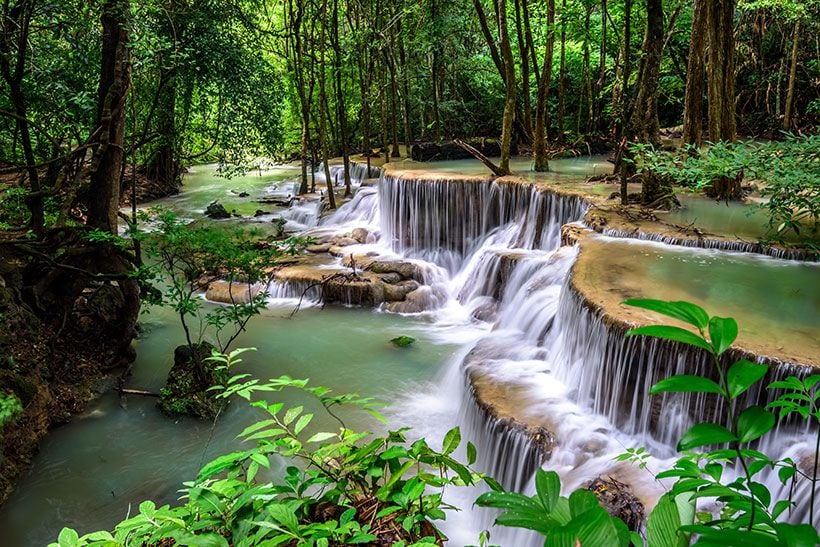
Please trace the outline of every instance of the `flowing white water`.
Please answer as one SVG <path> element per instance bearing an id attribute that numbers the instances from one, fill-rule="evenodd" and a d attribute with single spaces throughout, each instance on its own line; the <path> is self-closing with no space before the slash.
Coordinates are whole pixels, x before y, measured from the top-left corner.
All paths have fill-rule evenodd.
<path id="1" fill-rule="evenodd" d="M 602 321 L 599 314 L 588 309 L 566 278 L 577 254 L 573 248 L 559 248 L 561 225 L 582 219 L 586 208 L 585 201 L 522 185 L 500 185 L 489 181 L 419 180 L 382 176 L 377 190 L 363 187 L 355 198 L 321 223 L 323 228 L 345 230 L 364 226 L 377 236 L 375 242 L 361 249 L 426 262 L 432 319 L 444 329 L 459 324 L 472 327 L 463 350 L 451 360 L 445 375 L 433 385 L 420 386 L 397 405 L 396 418 L 415 427 L 418 435 L 438 441 L 451 426 L 461 426 L 463 438 L 471 440 L 479 450 L 477 468 L 497 478 L 505 487 L 527 492 L 535 469 L 540 465 L 559 471 L 566 492 L 597 476 L 609 474 L 630 485 L 642 501 L 652 503 L 664 490 L 649 471 L 668 465 L 674 453 L 674 442 L 695 420 L 721 414 L 721 408 L 701 395 L 687 394 L 650 399 L 647 392 L 654 382 L 673 373 L 705 373 L 708 365 L 696 351 L 655 340 L 628 338 Z M 549 450 L 532 440 L 531 432 L 500 419 L 477 403 L 468 376 L 477 374 L 495 384 L 515 386 L 516 418 L 542 423 L 557 443 Z M 466 509 L 443 526 L 454 545 L 475 544 L 479 530 L 492 528 L 493 513 L 470 509 L 478 491 L 457 493 L 456 505 Z M 767 445 L 775 456 L 789 446 L 784 455 L 802 454 L 809 448 L 805 436 L 786 431 L 778 432 Z M 654 455 L 647 471 L 613 461 L 614 456 L 636 446 L 646 446 Z M 527 534 L 493 528 L 493 542 L 508 545 L 539 545 L 539 540 Z M 782 490 L 775 477 L 767 480 L 773 491 Z M 794 372 L 782 366 L 775 377 Z M 753 391 L 750 401 L 762 395 Z"/>

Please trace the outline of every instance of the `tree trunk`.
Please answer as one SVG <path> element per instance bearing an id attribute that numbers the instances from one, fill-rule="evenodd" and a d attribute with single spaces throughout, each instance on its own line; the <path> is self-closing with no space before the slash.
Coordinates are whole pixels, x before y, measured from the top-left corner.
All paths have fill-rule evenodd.
<path id="1" fill-rule="evenodd" d="M 714 142 L 721 141 L 735 142 L 736 137 L 735 114 L 735 87 L 734 34 L 733 19 L 736 0 L 712 0 L 707 3 L 707 29 L 709 48 L 708 83 L 708 103 L 710 139 Z"/>
<path id="2" fill-rule="evenodd" d="M 720 141 L 734 142 L 736 138 L 735 111 L 735 94 L 734 25 L 733 20 L 736 0 L 711 0 L 707 5 L 707 29 L 709 46 L 707 79 L 708 83 L 708 110 L 710 139 L 715 142 Z M 742 197 L 741 178 L 721 177 L 712 181 L 706 189 L 706 195 L 721 200 L 738 199 Z"/>
<path id="3" fill-rule="evenodd" d="M 509 165 L 511 153 L 511 147 L 512 133 L 516 107 L 516 88 L 515 67 L 508 33 L 506 17 L 506 0 L 496 0 L 497 6 L 500 48 L 505 70 L 506 80 L 505 84 L 506 90 L 502 126 L 500 170 L 509 173 Z"/>
<path id="4" fill-rule="evenodd" d="M 125 103 L 131 82 L 128 43 L 127 20 L 130 9 L 129 0 L 106 0 L 102 9 L 102 45 L 101 66 L 98 96 L 98 122 L 100 128 L 97 147 L 92 160 L 89 197 L 88 226 L 117 234 L 117 213 L 119 206 L 121 176 L 124 157 L 123 141 L 125 125 Z"/>
<path id="5" fill-rule="evenodd" d="M 345 191 L 344 196 L 347 197 L 351 195 L 350 162 L 349 158 L 348 141 L 347 114 L 345 104 L 344 92 L 342 85 L 342 54 L 339 33 L 339 11 L 338 0 L 334 0 L 333 5 L 332 23 L 333 23 L 331 39 L 334 52 L 335 84 L 337 116 L 339 125 L 339 137 L 343 160 L 343 172 Z"/>
<path id="6" fill-rule="evenodd" d="M 798 44 L 800 25 L 799 18 L 795 23 L 793 34 L 793 40 L 791 56 L 791 62 L 788 86 L 785 105 L 783 129 L 787 131 L 792 129 L 795 86 L 796 82 L 798 55 Z"/>
<path id="7" fill-rule="evenodd" d="M 564 141 L 564 121 L 566 113 L 566 57 L 565 53 L 566 47 L 566 0 L 562 0 L 561 21 L 560 57 L 559 66 L 558 108 L 557 132 L 558 130 L 557 139 L 560 143 Z"/>
<path id="8" fill-rule="evenodd" d="M 532 140 L 533 134 L 532 108 L 530 96 L 530 72 L 529 51 L 527 45 L 525 28 L 522 21 L 521 6 L 521 0 L 515 0 L 515 13 L 516 33 L 521 66 L 523 110 L 523 118 L 521 121 L 523 125 L 524 131 Z"/>
<path id="9" fill-rule="evenodd" d="M 664 37 L 662 0 L 646 0 L 647 18 L 647 25 L 642 48 L 644 53 L 639 72 L 637 96 L 632 113 L 630 133 L 632 139 L 656 145 L 660 145 L 660 135 L 657 111 L 657 96 Z"/>
<path id="10" fill-rule="evenodd" d="M 538 83 L 538 90 L 536 108 L 536 120 L 534 140 L 535 171 L 544 172 L 549 170 L 549 162 L 547 157 L 546 144 L 548 99 L 552 76 L 552 64 L 554 44 L 554 36 L 555 0 L 547 0 L 547 18 L 549 27 L 545 49 L 545 56 L 543 70 Z"/>
<path id="11" fill-rule="evenodd" d="M 683 132 L 683 143 L 698 146 L 702 145 L 703 121 L 703 99 L 705 67 L 706 33 L 706 4 L 708 0 L 696 0 L 694 11 L 690 40 L 685 97 Z"/>

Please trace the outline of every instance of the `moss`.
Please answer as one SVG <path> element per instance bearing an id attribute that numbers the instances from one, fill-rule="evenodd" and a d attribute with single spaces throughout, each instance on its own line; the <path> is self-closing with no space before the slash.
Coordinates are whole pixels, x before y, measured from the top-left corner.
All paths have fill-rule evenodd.
<path id="1" fill-rule="evenodd" d="M 166 385 L 161 391 L 158 406 L 165 413 L 171 416 L 185 415 L 203 419 L 214 419 L 226 402 L 217 398 L 218 392 L 208 390 L 215 385 L 221 385 L 226 382 L 228 373 L 225 369 L 217 370 L 217 364 L 207 360 L 214 348 L 210 343 L 203 342 L 194 346 L 193 351 L 186 345 L 176 347 L 174 364 L 169 373 Z"/>
<path id="2" fill-rule="evenodd" d="M 416 340 L 415 338 L 408 336 L 403 335 L 392 339 L 391 338 L 390 342 L 397 347 L 407 347 L 414 343 Z"/>

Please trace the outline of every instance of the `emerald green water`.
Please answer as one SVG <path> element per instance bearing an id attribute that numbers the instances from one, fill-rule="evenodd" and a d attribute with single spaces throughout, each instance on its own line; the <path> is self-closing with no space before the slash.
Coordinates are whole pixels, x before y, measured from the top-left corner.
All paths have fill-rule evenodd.
<path id="1" fill-rule="evenodd" d="M 0 512 L 1 544 L 15 547 L 42 546 L 53 540 L 63 526 L 74 526 L 82 532 L 111 527 L 127 515 L 130 506 L 148 498 L 163 503 L 172 503 L 182 482 L 192 479 L 203 463 L 241 446 L 233 437 L 260 415 L 241 401 L 231 404 L 212 430 L 212 424 L 187 419 L 171 420 L 156 410 L 155 399 L 131 395 L 122 401 L 111 392 L 94 403 L 85 413 L 46 437 L 31 468 Z M 356 309 L 334 308 L 307 308 L 289 319 L 290 307 L 266 310 L 237 341 L 236 347 L 256 347 L 259 351 L 247 354 L 236 372 L 249 372 L 262 379 L 287 374 L 297 378 L 309 378 L 318 385 L 330 385 L 338 392 L 354 391 L 386 400 L 394 399 L 395 393 L 431 379 L 456 346 L 438 341 L 431 325 L 422 320 Z M 137 344 L 138 358 L 127 386 L 155 391 L 161 388 L 171 365 L 173 348 L 184 340 L 181 330 L 168 310 L 154 310 L 143 319 L 146 334 Z M 371 430 L 380 424 L 361 411 L 345 417 L 347 425 Z M 396 349 L 388 340 L 403 333 L 418 339 L 410 348 Z M 302 401 L 298 393 L 276 395 L 278 400 Z M 317 424 L 334 428 L 338 426 L 317 416 Z"/>
<path id="2" fill-rule="evenodd" d="M 584 258 L 593 273 L 591 278 L 601 290 L 619 300 L 625 297 L 691 301 L 702 306 L 713 315 L 736 318 L 740 327 L 739 343 L 747 348 L 759 350 L 763 354 L 786 355 L 801 363 L 819 365 L 820 343 L 817 334 L 820 330 L 820 264 L 782 260 L 760 255 L 678 247 L 643 241 L 600 238 L 588 243 L 589 254 Z"/>
<path id="3" fill-rule="evenodd" d="M 239 215 L 252 216 L 257 209 L 272 212 L 282 209 L 273 205 L 257 203 L 253 200 L 264 198 L 286 198 L 295 194 L 298 189 L 296 180 L 300 171 L 297 165 L 274 166 L 261 171 L 255 170 L 242 175 L 229 178 L 219 176 L 216 165 L 199 165 L 190 168 L 183 178 L 183 187 L 180 194 L 152 202 L 146 206 L 161 205 L 182 213 L 192 214 L 203 212 L 210 202 L 217 200 L 230 212 L 234 211 Z M 238 197 L 241 192 L 249 193 L 248 197 Z"/>

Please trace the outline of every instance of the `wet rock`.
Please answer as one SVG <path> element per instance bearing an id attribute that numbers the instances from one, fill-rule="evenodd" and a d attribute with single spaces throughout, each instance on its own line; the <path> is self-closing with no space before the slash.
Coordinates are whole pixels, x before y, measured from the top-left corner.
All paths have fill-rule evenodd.
<path id="1" fill-rule="evenodd" d="M 327 253 L 330 249 L 332 245 L 329 243 L 320 244 L 310 245 L 306 247 L 306 251 L 313 253 Z"/>
<path id="2" fill-rule="evenodd" d="M 342 247 L 359 244 L 359 241 L 351 237 L 341 237 L 334 240 L 334 245 L 338 247 Z"/>
<path id="3" fill-rule="evenodd" d="M 226 303 L 245 304 L 249 303 L 252 297 L 256 297 L 259 293 L 260 288 L 253 286 L 249 287 L 247 283 L 234 282 L 230 283 L 226 281 L 220 280 L 210 283 L 206 292 L 205 298 L 213 302 Z"/>
<path id="4" fill-rule="evenodd" d="M 471 315 L 473 319 L 485 322 L 490 322 L 495 320 L 498 310 L 498 303 L 495 299 L 485 302 L 474 309 Z"/>
<path id="5" fill-rule="evenodd" d="M 407 295 L 419 288 L 419 284 L 413 280 L 408 280 L 404 281 L 401 281 L 395 284 L 384 284 L 383 289 L 385 301 L 392 302 L 405 300 Z"/>
<path id="6" fill-rule="evenodd" d="M 224 385 L 228 374 L 227 369 L 216 370 L 218 364 L 205 360 L 212 355 L 214 347 L 206 341 L 192 346 L 184 345 L 177 347 L 174 352 L 174 364 L 169 372 L 166 386 L 161 390 L 158 405 L 163 412 L 171 416 L 186 415 L 204 419 L 213 419 L 224 404 L 224 399 L 216 399 L 218 391 L 207 391 L 213 385 Z"/>
<path id="7" fill-rule="evenodd" d="M 405 314 L 420 313 L 428 309 L 429 301 L 429 292 L 423 286 L 407 294 L 403 301 L 389 303 L 387 307 L 388 311 Z"/>
<path id="8" fill-rule="evenodd" d="M 368 230 L 364 228 L 355 228 L 351 233 L 351 238 L 362 244 L 367 243 L 369 234 L 370 234 Z"/>
<path id="9" fill-rule="evenodd" d="M 375 261 L 367 268 L 372 272 L 380 274 L 391 273 L 396 273 L 406 279 L 412 279 L 420 282 L 424 282 L 422 269 L 417 265 L 412 263 L 399 261 Z"/>
<path id="10" fill-rule="evenodd" d="M 226 210 L 224 206 L 217 201 L 213 201 L 206 207 L 205 212 L 205 216 L 214 219 L 226 219 L 231 217 L 231 214 Z"/>
<path id="11" fill-rule="evenodd" d="M 373 187 L 378 186 L 379 180 L 378 178 L 369 178 L 364 180 L 361 184 L 362 187 Z"/>
<path id="12" fill-rule="evenodd" d="M 247 197 L 249 197 L 250 194 L 247 192 L 243 191 L 238 193 L 238 197 L 242 198 Z"/>
<path id="13" fill-rule="evenodd" d="M 645 509 L 643 504 L 632 491 L 630 486 L 611 477 L 604 478 L 600 476 L 585 484 L 584 488 L 594 493 L 599 500 L 603 508 L 612 516 L 620 519 L 633 531 L 639 531 L 645 519 Z"/>
<path id="14" fill-rule="evenodd" d="M 380 279 L 384 282 L 390 284 L 395 284 L 401 281 L 402 277 L 398 274 L 394 272 L 379 275 Z"/>
<path id="15" fill-rule="evenodd" d="M 260 217 L 266 215 L 273 214 L 270 212 L 257 209 L 254 214 L 254 217 Z"/>

